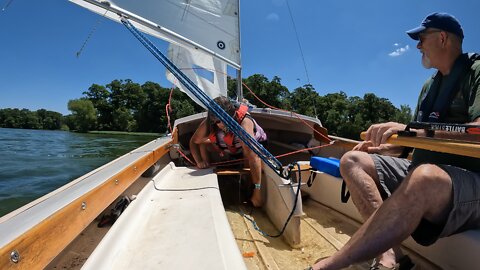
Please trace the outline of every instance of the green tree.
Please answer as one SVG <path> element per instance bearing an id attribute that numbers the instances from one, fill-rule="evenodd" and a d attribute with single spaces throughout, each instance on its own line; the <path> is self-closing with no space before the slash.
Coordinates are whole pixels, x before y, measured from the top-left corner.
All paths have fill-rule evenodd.
<path id="1" fill-rule="evenodd" d="M 111 106 L 113 110 L 112 124 L 111 129 L 115 130 L 136 131 L 137 127 L 137 120 L 142 114 L 142 108 L 147 97 L 141 86 L 137 83 L 132 82 L 129 78 L 126 80 L 115 80 L 106 86 L 110 91 Z"/>
<path id="2" fill-rule="evenodd" d="M 129 79 L 125 80 L 115 80 L 106 86 L 110 89 L 110 96 L 112 105 L 114 110 L 125 108 L 133 112 L 137 112 L 141 107 L 146 96 L 142 88 L 139 84 L 133 82 Z"/>
<path id="3" fill-rule="evenodd" d="M 93 105 L 96 109 L 97 113 L 98 125 L 97 130 L 110 130 L 112 126 L 113 118 L 113 110 L 112 105 L 110 102 L 110 93 L 106 87 L 96 84 L 92 84 L 87 91 L 82 93 L 93 103 Z"/>
<path id="4" fill-rule="evenodd" d="M 132 131 L 136 131 L 137 125 L 136 121 L 133 116 L 127 108 L 119 108 L 114 111 L 114 113 L 115 117 L 114 117 L 112 126 L 113 130 L 122 131 L 126 131 L 130 132 Z"/>
<path id="5" fill-rule="evenodd" d="M 270 81 L 263 75 L 255 74 L 243 80 L 245 84 L 252 92 L 254 92 L 257 97 L 267 104 L 279 108 L 284 108 L 286 103 L 288 103 L 287 98 L 289 96 L 289 92 L 287 88 L 281 84 L 280 78 L 276 76 Z M 244 97 L 251 103 L 259 107 L 266 107 L 263 103 L 257 100 L 249 91 L 245 89 L 244 91 Z"/>
<path id="6" fill-rule="evenodd" d="M 36 112 L 39 119 L 40 123 L 42 129 L 53 130 L 60 130 L 63 124 L 63 118 L 62 114 L 58 113 L 59 112 L 49 111 L 44 109 L 40 109 L 36 111 Z"/>
<path id="7" fill-rule="evenodd" d="M 401 123 L 407 124 L 412 121 L 413 116 L 412 113 L 412 109 L 407 105 L 401 105 L 400 108 L 395 115 L 394 120 L 395 121 Z"/>
<path id="8" fill-rule="evenodd" d="M 139 131 L 148 132 L 165 132 L 166 122 L 165 110 L 165 106 L 168 101 L 169 95 L 169 90 L 161 87 L 159 84 L 152 82 L 147 82 L 142 85 L 143 92 L 145 93 L 146 97 L 142 107 L 139 111 L 137 115 L 137 123 Z"/>
<path id="9" fill-rule="evenodd" d="M 319 118 L 324 126 L 329 129 L 330 134 L 355 139 L 359 139 L 360 132 L 367 129 L 371 124 L 380 122 L 395 121 L 405 123 L 411 118 L 411 109 L 404 104 L 398 110 L 388 99 L 378 97 L 371 93 L 367 93 L 362 97 L 348 97 L 344 92 L 332 93 L 321 96 L 316 92 L 313 86 L 309 84 L 296 88 L 290 93 L 288 89 L 281 84 L 281 79 L 276 76 L 271 80 L 260 74 L 255 74 L 243 80 L 247 87 L 244 87 L 244 96 L 253 104 L 259 107 L 267 106 L 253 96 L 246 88 L 250 88 L 262 101 L 271 106 L 294 111 L 301 114 Z M 99 129 L 152 132 L 163 132 L 167 131 L 166 105 L 169 101 L 170 89 L 164 88 L 153 82 L 147 82 L 141 86 L 128 79 L 126 80 L 114 80 L 105 86 L 94 84 L 82 94 L 93 104 L 96 115 Z M 171 101 L 170 121 L 172 125 L 176 119 L 202 111 L 204 109 L 196 104 L 185 94 L 177 89 L 174 89 Z M 26 125 L 24 120 L 27 116 L 19 110 L 9 113 L 0 114 L 0 123 L 1 127 Z M 79 117 L 76 114 L 64 117 L 64 122 L 72 129 L 78 129 Z M 228 90 L 228 96 L 235 97 L 237 80 L 228 78 L 227 82 Z M 41 124 L 50 126 L 51 120 L 38 114 Z M 35 125 L 35 116 L 29 116 L 30 120 L 28 125 Z M 93 125 L 94 121 L 88 121 Z M 95 127 L 89 126 L 89 130 Z"/>
<path id="10" fill-rule="evenodd" d="M 68 108 L 72 113 L 72 119 L 73 128 L 81 132 L 86 132 L 90 130 L 96 126 L 97 114 L 92 102 L 84 97 L 80 99 L 76 99 L 68 101 Z"/>
<path id="11" fill-rule="evenodd" d="M 316 106 L 319 119 L 321 120 L 323 125 L 328 129 L 330 134 L 341 136 L 341 132 L 339 134 L 340 126 L 343 122 L 347 120 L 346 108 L 348 107 L 348 103 L 347 96 L 343 91 L 338 93 L 331 93 L 320 97 Z"/>
<path id="12" fill-rule="evenodd" d="M 289 109 L 293 110 L 298 113 L 303 114 L 308 116 L 317 117 L 318 104 L 320 106 L 320 97 L 313 87 L 310 85 L 306 85 L 303 87 L 299 87 L 294 90 L 290 95 L 288 99 L 289 99 L 289 104 L 290 108 Z"/>

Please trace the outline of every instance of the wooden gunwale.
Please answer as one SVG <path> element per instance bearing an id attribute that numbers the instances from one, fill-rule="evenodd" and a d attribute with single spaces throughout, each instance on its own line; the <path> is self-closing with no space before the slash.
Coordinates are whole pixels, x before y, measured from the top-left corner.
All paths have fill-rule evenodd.
<path id="1" fill-rule="evenodd" d="M 4 246 L 0 248 L 0 269 L 43 269 L 73 240 L 107 207 L 119 196 L 134 182 L 140 177 L 142 173 L 150 167 L 164 155 L 169 152 L 172 140 L 169 140 L 164 143 L 149 153 L 143 156 L 95 188 L 86 193 L 31 227 L 24 233 Z M 17 263 L 12 262 L 10 258 L 13 251 L 15 251 L 21 256 Z"/>

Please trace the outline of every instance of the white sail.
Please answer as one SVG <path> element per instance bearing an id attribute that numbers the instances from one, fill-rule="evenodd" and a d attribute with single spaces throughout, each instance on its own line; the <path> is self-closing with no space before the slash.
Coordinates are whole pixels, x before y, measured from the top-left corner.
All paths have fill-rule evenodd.
<path id="1" fill-rule="evenodd" d="M 186 48 L 171 44 L 168 50 L 168 55 L 169 59 L 201 89 L 211 98 L 219 97 L 220 95 L 227 96 L 227 68 L 226 63 L 203 53 L 198 50 Z M 180 90 L 184 92 L 193 100 L 202 107 L 206 107 L 189 91 L 187 91 L 183 85 L 177 81 L 173 74 L 167 70 L 166 73 L 167 79 L 176 85 Z"/>
<path id="2" fill-rule="evenodd" d="M 101 15 L 116 21 L 120 21 L 120 14 L 128 18 L 139 30 L 172 43 L 199 50 L 223 60 L 236 69 L 240 69 L 239 11 L 239 0 L 118 0 L 102 1 L 96 0 L 70 0 L 70 1 Z"/>

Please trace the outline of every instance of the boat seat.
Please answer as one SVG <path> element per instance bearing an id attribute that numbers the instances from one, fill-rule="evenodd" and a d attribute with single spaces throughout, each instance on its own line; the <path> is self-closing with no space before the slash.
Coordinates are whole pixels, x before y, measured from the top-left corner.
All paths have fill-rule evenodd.
<path id="1" fill-rule="evenodd" d="M 227 219 L 220 195 L 217 176 L 210 168 L 201 170 L 183 167 L 177 167 L 171 162 L 153 178 L 137 196 L 126 209 L 90 256 L 82 269 L 228 269 L 247 269 L 244 262 Z"/>
<path id="2" fill-rule="evenodd" d="M 311 177 L 308 182 L 310 186 L 316 176 L 316 173 L 321 172 L 325 173 L 337 178 L 341 178 L 340 169 L 340 160 L 336 158 L 329 158 L 319 157 L 315 156 L 317 157 L 312 157 L 310 161 L 310 166 L 318 171 L 312 173 Z M 340 194 L 340 199 L 342 203 L 347 203 L 350 197 L 350 193 L 347 189 L 347 187 L 345 182 L 342 178 L 342 182 Z"/>
<path id="3" fill-rule="evenodd" d="M 331 175 L 335 177 L 341 177 L 340 172 L 340 162 L 338 159 L 334 158 L 327 158 L 315 156 L 311 158 L 310 163 L 310 164 L 315 170 L 323 172 Z"/>

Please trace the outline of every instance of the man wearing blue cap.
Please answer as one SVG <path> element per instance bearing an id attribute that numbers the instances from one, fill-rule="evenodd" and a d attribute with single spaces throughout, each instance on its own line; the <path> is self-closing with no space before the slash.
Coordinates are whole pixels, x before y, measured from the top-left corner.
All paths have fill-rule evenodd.
<path id="1" fill-rule="evenodd" d="M 386 144 L 386 139 L 406 127 L 402 124 L 390 122 L 372 125 L 367 131 L 365 140 L 341 158 L 341 173 L 350 191 L 354 203 L 362 216 L 366 221 L 345 246 L 332 256 L 316 263 L 311 269 L 340 269 L 355 263 L 376 257 L 370 269 L 412 269 L 414 265 L 408 257 L 402 255 L 399 246 L 410 235 L 421 245 L 431 245 L 439 238 L 444 237 L 474 228 L 480 228 L 480 192 L 476 192 L 480 187 L 480 159 L 417 149 L 413 153 L 412 161 L 395 157 L 404 151 L 403 147 Z M 419 122 L 467 123 L 480 124 L 480 57 L 475 54 L 466 54 L 462 53 L 463 29 L 459 23 L 453 16 L 443 13 L 433 13 L 425 18 L 420 26 L 406 32 L 413 39 L 419 41 L 417 47 L 422 54 L 422 64 L 427 68 L 434 68 L 438 70 L 435 75 L 426 82 L 422 89 L 414 117 Z M 434 136 L 439 138 L 466 139 L 466 134 L 447 132 L 437 132 Z M 424 131 L 418 130 L 419 135 L 425 135 Z M 480 141 L 478 136 L 473 138 Z"/>

